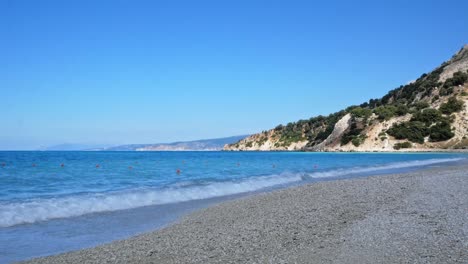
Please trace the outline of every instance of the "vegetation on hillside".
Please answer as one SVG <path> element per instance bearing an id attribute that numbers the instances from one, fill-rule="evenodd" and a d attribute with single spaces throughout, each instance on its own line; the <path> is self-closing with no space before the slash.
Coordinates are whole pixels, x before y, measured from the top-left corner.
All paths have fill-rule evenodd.
<path id="1" fill-rule="evenodd" d="M 455 112 L 458 112 L 462 110 L 464 105 L 463 101 L 457 100 L 456 97 L 451 97 L 447 102 L 442 104 L 439 109 L 443 114 L 449 115 Z"/>
<path id="2" fill-rule="evenodd" d="M 394 149 L 397 150 L 409 148 L 413 147 L 412 146 L 412 144 L 411 143 L 406 141 L 407 142 L 397 143 L 394 145 Z"/>
<path id="3" fill-rule="evenodd" d="M 383 134 L 379 136 L 381 140 L 387 139 L 387 134 L 395 138 L 409 141 L 394 146 L 399 149 L 412 147 L 410 142 L 423 143 L 427 140 L 434 142 L 448 140 L 454 136 L 451 126 L 453 120 L 450 115 L 463 109 L 463 101 L 457 100 L 455 96 L 450 97 L 447 102 L 441 104 L 438 110 L 430 107 L 430 103 L 441 100 L 441 96 L 454 95 L 454 87 L 468 82 L 468 72 L 457 72 L 443 82 L 439 82 L 440 75 L 447 64 L 445 63 L 429 74 L 424 74 L 415 81 L 392 90 L 380 99 L 372 99 L 358 106 L 351 106 L 345 109 L 327 116 L 319 116 L 308 119 L 277 126 L 273 131 L 273 135 L 277 140 L 276 147 L 289 147 L 293 142 L 308 141 L 306 148 L 310 148 L 322 142 L 330 136 L 339 120 L 347 114 L 351 114 L 350 125 L 341 138 L 341 144 L 345 145 L 350 142 L 355 146 L 359 146 L 366 138 L 366 128 L 374 122 L 382 122 L 397 117 L 410 115 L 410 120 L 406 122 L 396 123 Z M 256 137 L 256 143 L 259 147 L 268 140 L 268 132 L 263 132 L 260 137 Z"/>
<path id="4" fill-rule="evenodd" d="M 414 113 L 410 121 L 393 125 L 387 132 L 390 135 L 398 139 L 406 139 L 412 142 L 421 144 L 425 142 L 425 138 L 429 136 L 429 141 L 435 142 L 448 140 L 454 136 L 451 126 L 453 120 L 448 114 L 462 110 L 463 102 L 459 101 L 453 97 L 446 103 L 441 105 L 441 109 L 445 109 L 445 111 L 429 108 Z"/>
<path id="5" fill-rule="evenodd" d="M 341 112 L 334 113 L 327 116 L 319 116 L 311 118 L 307 120 L 302 120 L 293 123 L 289 123 L 285 126 L 281 125 L 277 126 L 274 130 L 275 134 L 279 134 L 279 142 L 276 146 L 281 146 L 285 147 L 290 145 L 292 143 L 307 140 L 308 142 L 308 146 L 312 146 L 325 140 L 332 132 L 336 123 L 347 113 L 344 111 L 339 111 Z"/>

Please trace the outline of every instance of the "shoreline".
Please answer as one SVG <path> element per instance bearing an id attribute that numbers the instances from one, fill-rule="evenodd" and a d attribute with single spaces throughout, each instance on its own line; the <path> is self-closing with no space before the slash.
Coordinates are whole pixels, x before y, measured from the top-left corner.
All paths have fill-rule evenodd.
<path id="1" fill-rule="evenodd" d="M 162 229 L 92 248 L 46 257 L 33 259 L 23 263 L 100 263 L 104 262 L 121 263 L 226 263 L 279 262 L 356 263 L 433 262 L 456 263 L 468 261 L 468 217 L 464 212 L 468 211 L 468 162 L 464 161 L 455 165 L 449 165 L 400 174 L 375 176 L 320 182 L 255 195 L 224 202 L 205 209 L 198 210 Z"/>
<path id="2" fill-rule="evenodd" d="M 409 154 L 414 153 L 468 153 L 468 149 L 413 149 L 389 150 L 390 151 L 381 150 L 356 151 L 352 150 L 348 151 L 338 150 L 334 151 L 330 150 L 317 151 L 304 149 L 302 150 L 224 150 L 224 149 L 219 152 L 294 152 L 317 153 L 371 153 L 376 154 L 381 153 L 385 153 L 389 154 L 394 153 L 398 154 L 399 153 Z"/>

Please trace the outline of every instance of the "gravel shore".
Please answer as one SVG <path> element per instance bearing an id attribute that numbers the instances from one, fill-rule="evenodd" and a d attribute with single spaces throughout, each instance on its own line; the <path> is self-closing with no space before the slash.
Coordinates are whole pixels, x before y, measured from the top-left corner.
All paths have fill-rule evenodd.
<path id="1" fill-rule="evenodd" d="M 323 182 L 257 195 L 223 203 L 191 214 L 167 228 L 94 248 L 31 260 L 26 263 L 468 263 L 468 162 L 463 164 L 429 169 L 398 175 L 379 176 Z"/>

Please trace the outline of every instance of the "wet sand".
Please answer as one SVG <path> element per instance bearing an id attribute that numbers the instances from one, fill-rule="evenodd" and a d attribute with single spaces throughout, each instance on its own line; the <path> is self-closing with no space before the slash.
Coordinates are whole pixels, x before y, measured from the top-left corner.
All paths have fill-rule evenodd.
<path id="1" fill-rule="evenodd" d="M 322 182 L 261 194 L 226 202 L 188 215 L 176 223 L 163 229 L 93 248 L 33 260 L 26 263 L 468 263 L 468 162 L 456 165 L 427 169 L 410 173 Z"/>

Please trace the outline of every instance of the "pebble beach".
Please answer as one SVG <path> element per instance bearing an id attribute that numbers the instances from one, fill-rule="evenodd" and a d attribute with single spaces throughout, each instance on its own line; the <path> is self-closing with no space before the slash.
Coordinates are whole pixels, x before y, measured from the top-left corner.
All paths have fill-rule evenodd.
<path id="1" fill-rule="evenodd" d="M 175 223 L 163 229 L 96 247 L 32 260 L 22 263 L 468 263 L 468 162 L 464 161 L 456 165 L 438 166 L 409 173 L 321 182 L 246 197 L 222 203 L 196 212 L 184 217 Z"/>

